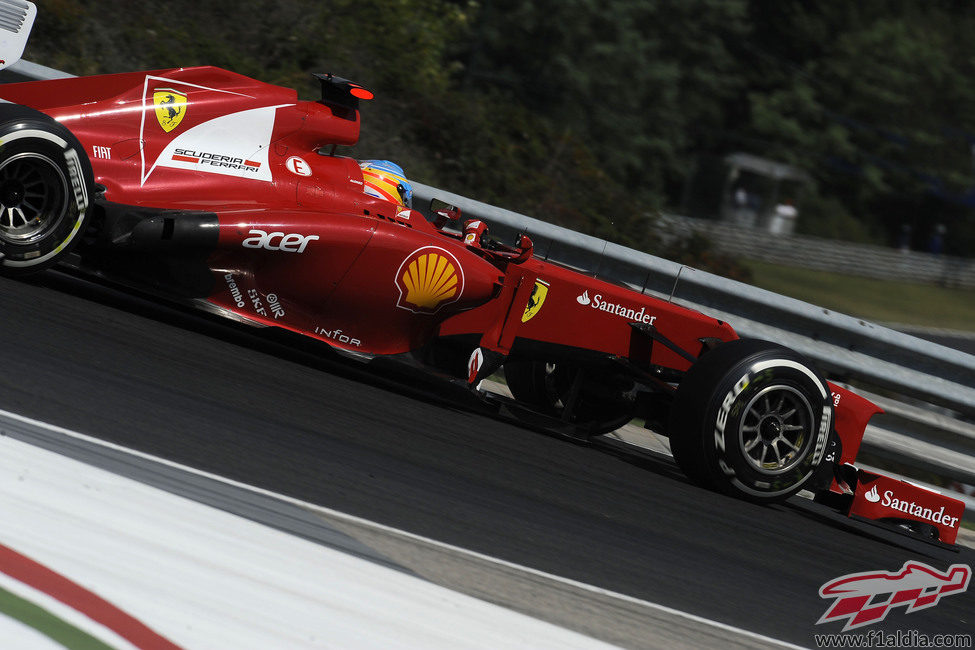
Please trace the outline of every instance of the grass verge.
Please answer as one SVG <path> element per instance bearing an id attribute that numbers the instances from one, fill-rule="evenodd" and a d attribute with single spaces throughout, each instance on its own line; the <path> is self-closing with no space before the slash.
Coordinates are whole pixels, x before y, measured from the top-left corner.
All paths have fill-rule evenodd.
<path id="1" fill-rule="evenodd" d="M 938 286 L 889 281 L 779 265 L 753 260 L 742 260 L 753 276 L 753 285 L 833 310 L 875 322 L 907 324 L 975 332 L 975 291 L 943 288 Z"/>

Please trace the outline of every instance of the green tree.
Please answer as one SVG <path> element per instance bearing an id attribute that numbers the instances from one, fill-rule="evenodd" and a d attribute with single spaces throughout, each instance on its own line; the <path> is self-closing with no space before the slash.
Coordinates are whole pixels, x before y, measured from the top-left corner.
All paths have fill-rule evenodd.
<path id="1" fill-rule="evenodd" d="M 817 177 L 822 198 L 814 206 L 834 205 L 832 215 L 818 215 L 824 227 L 822 234 L 840 231 L 848 233 L 882 230 L 890 241 L 906 222 L 922 233 L 944 219 L 964 219 L 956 200 L 975 183 L 972 177 L 973 92 L 966 80 L 970 77 L 975 50 L 967 36 L 975 25 L 975 16 L 967 4 L 949 3 L 877 2 L 814 4 L 787 0 L 759 10 L 759 3 L 753 3 L 754 41 L 742 49 L 742 59 L 754 62 L 748 85 L 748 134 L 763 145 L 763 153 L 803 166 Z M 836 212 L 846 212 L 846 218 L 836 219 Z M 859 225 L 850 222 L 854 215 Z"/>
<path id="2" fill-rule="evenodd" d="M 689 164 L 686 152 L 708 141 L 714 125 L 722 120 L 722 104 L 742 91 L 726 43 L 744 36 L 745 1 L 680 0 L 652 2 L 577 0 L 486 0 L 474 28 L 474 44 L 466 76 L 467 88 L 491 87 L 562 124 L 565 132 L 587 142 L 609 174 L 646 202 L 662 204 L 665 194 L 679 188 Z"/>

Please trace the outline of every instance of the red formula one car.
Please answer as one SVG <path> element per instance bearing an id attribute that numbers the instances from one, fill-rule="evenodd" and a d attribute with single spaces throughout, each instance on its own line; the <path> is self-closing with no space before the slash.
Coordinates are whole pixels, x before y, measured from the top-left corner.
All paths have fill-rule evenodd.
<path id="1" fill-rule="evenodd" d="M 0 91 L 0 157 L 0 273 L 32 274 L 59 262 L 107 280 L 198 304 L 236 320 L 298 332 L 358 358 L 392 357 L 420 364 L 475 387 L 487 376 L 502 368 L 514 400 L 506 406 L 529 420 L 581 438 L 603 434 L 638 416 L 667 436 L 678 465 L 696 483 L 758 502 L 784 499 L 803 488 L 847 498 L 843 508 L 852 515 L 892 523 L 944 543 L 954 543 L 962 513 L 962 503 L 901 481 L 860 473 L 852 467 L 868 419 L 880 409 L 851 392 L 830 383 L 801 355 L 768 341 L 739 340 L 731 325 L 672 303 L 535 257 L 528 236 L 508 246 L 490 240 L 481 221 L 460 224 L 458 211 L 445 205 L 425 215 L 408 205 L 408 183 L 395 166 L 334 155 L 335 145 L 355 145 L 360 129 L 359 101 L 372 97 L 361 85 L 321 74 L 322 100 L 301 102 L 295 92 L 210 66 L 7 84 Z"/>

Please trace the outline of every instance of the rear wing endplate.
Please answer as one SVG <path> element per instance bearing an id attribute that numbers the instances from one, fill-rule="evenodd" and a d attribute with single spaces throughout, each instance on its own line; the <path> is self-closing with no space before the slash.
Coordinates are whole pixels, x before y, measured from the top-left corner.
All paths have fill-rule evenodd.
<path id="1" fill-rule="evenodd" d="M 35 20 L 37 10 L 34 3 L 21 0 L 0 0 L 0 70 L 6 68 L 20 60 Z"/>

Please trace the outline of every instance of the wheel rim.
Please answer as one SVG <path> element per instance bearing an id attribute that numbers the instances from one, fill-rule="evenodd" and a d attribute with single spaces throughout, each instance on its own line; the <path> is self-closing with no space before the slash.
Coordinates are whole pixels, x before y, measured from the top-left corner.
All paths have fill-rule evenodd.
<path id="1" fill-rule="evenodd" d="M 791 386 L 778 385 L 765 388 L 749 401 L 740 422 L 738 439 L 745 460 L 755 469 L 765 474 L 774 475 L 781 474 L 789 471 L 804 459 L 814 420 L 812 407 L 805 395 Z"/>
<path id="2" fill-rule="evenodd" d="M 25 152 L 12 156 L 0 163 L 0 238 L 11 243 L 20 244 L 29 244 L 41 239 L 58 225 L 65 215 L 68 199 L 66 178 L 60 167 L 48 157 L 34 152 Z"/>

